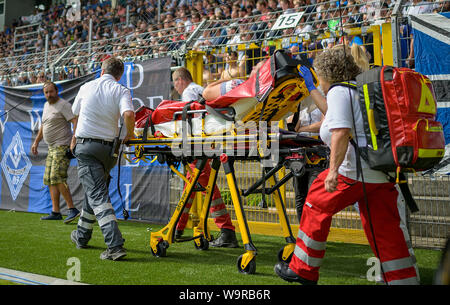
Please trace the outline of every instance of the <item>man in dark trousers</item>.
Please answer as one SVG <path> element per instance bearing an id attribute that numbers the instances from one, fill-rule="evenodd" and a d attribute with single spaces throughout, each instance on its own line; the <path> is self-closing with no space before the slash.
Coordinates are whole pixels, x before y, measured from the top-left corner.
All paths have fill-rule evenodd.
<path id="1" fill-rule="evenodd" d="M 101 77 L 83 85 L 80 89 L 72 107 L 73 112 L 78 118 L 78 124 L 75 136 L 76 140 L 75 155 L 78 161 L 78 175 L 85 192 L 85 198 L 77 229 L 71 233 L 71 238 L 78 248 L 84 248 L 90 240 L 95 220 L 97 220 L 108 248 L 100 255 L 101 259 L 119 260 L 127 254 L 123 246 L 124 240 L 120 231 L 110 198 L 108 188 L 110 179 L 109 172 L 115 165 L 118 157 L 114 155 L 114 139 L 119 136 L 118 122 L 122 115 L 127 133 L 123 141 L 124 143 L 133 137 L 135 119 L 130 90 L 118 83 L 124 71 L 124 65 L 121 60 L 111 57 L 103 62 L 102 67 Z"/>

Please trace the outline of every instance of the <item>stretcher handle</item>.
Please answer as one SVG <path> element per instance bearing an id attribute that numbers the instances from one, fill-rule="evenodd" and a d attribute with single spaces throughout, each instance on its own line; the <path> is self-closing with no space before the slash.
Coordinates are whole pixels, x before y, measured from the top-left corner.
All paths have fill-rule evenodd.
<path id="1" fill-rule="evenodd" d="M 310 71 L 313 77 L 313 81 L 315 86 L 317 87 L 319 84 L 318 78 L 316 73 L 315 70 L 306 66 Z M 300 64 L 297 65 L 298 72 L 300 72 L 300 68 L 303 66 Z"/>

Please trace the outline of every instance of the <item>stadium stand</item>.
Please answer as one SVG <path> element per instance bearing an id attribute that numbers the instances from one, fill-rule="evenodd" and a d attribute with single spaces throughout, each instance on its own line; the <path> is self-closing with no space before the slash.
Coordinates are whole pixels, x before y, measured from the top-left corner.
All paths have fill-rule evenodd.
<path id="1" fill-rule="evenodd" d="M 118 55 L 124 58 L 134 60 L 166 55 L 191 48 L 204 49 L 209 46 L 220 47 L 233 44 L 252 42 L 259 42 L 281 38 L 286 41 L 291 35 L 301 35 L 303 41 L 298 51 L 310 50 L 334 45 L 337 41 L 333 35 L 324 41 L 319 36 L 335 31 L 339 14 L 336 1 L 283 1 L 279 2 L 262 0 L 254 1 L 199 1 L 183 0 L 161 1 L 162 5 L 159 15 L 156 0 L 140 0 L 138 1 L 120 1 L 115 9 L 111 9 L 111 1 L 81 1 L 81 8 L 78 16 L 73 17 L 69 8 L 59 5 L 36 11 L 35 15 L 24 17 L 0 34 L 0 68 L 3 84 L 13 86 L 36 83 L 39 73 L 44 72 L 46 78 L 50 78 L 49 63 L 55 61 L 68 47 L 77 44 L 61 63 L 56 72 L 56 80 L 69 79 L 91 71 L 96 68 L 101 60 L 110 55 Z M 344 25 L 355 27 L 367 26 L 388 18 L 395 1 L 342 1 L 343 8 L 342 13 Z M 281 14 L 304 11 L 303 23 L 293 33 L 287 30 L 274 32 L 269 31 L 276 18 Z M 201 34 L 195 44 L 191 44 L 194 39 L 189 39 L 192 34 Z M 194 31 L 202 25 L 201 33 Z M 229 37 L 234 29 L 234 37 Z M 42 62 L 43 57 L 47 58 L 46 62 Z"/>
<path id="2" fill-rule="evenodd" d="M 340 41 L 336 37 L 339 14 L 342 14 L 344 28 L 361 28 L 388 21 L 396 1 L 362 1 L 356 0 L 342 1 L 342 11 L 338 10 L 338 1 L 302 0 L 287 1 L 245 0 L 227 1 L 201 0 L 172 0 L 160 1 L 162 9 L 158 10 L 158 0 L 119 1 L 115 10 L 111 6 L 111 1 L 81 1 L 78 13 L 74 13 L 73 8 L 58 4 L 43 10 L 37 9 L 34 15 L 24 16 L 0 33 L 0 69 L 1 83 L 8 86 L 16 86 L 39 83 L 44 78 L 58 80 L 70 79 L 95 70 L 104 58 L 113 55 L 132 61 L 168 55 L 181 59 L 187 49 L 209 50 L 213 47 L 217 49 L 233 45 L 255 43 L 259 45 L 278 39 L 282 39 L 282 45 L 295 53 L 308 52 L 312 58 L 318 49 L 331 47 Z M 298 28 L 279 31 L 270 31 L 271 27 L 280 14 L 304 11 L 304 15 Z M 422 8 L 415 8 L 419 12 L 448 11 L 448 1 L 421 1 Z M 219 74 L 225 65 L 223 53 L 213 57 L 205 55 L 205 62 L 216 65 Z M 271 48 L 262 48 L 258 53 L 246 54 L 246 58 L 269 55 Z M 50 63 L 57 61 L 62 54 L 66 55 L 59 62 L 54 71 L 50 70 Z M 405 6 L 405 14 L 415 9 Z M 239 51 L 239 61 L 245 52 Z M 292 42 L 292 37 L 297 37 L 296 42 Z M 247 63 L 247 70 L 252 66 Z M 359 37 L 354 41 L 362 41 Z M 70 52 L 64 52 L 70 48 Z"/>

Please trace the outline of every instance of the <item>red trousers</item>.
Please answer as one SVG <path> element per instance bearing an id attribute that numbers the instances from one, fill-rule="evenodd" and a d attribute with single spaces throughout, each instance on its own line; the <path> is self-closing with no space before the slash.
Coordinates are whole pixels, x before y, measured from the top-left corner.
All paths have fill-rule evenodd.
<path id="1" fill-rule="evenodd" d="M 222 229 L 226 229 L 235 230 L 234 226 L 232 223 L 231 218 L 228 212 L 221 196 L 219 188 L 215 184 L 213 191 L 211 202 L 210 211 L 209 210 L 210 215 L 214 220 L 218 228 Z M 181 216 L 177 225 L 177 230 L 183 230 L 187 223 L 189 215 L 189 211 L 191 207 L 196 194 L 196 192 L 193 192 L 190 197 Z M 211 171 L 211 167 L 208 160 L 205 166 L 200 175 L 197 182 L 205 188 L 208 184 Z M 197 161 L 195 161 L 189 165 L 194 172 Z M 188 172 L 185 178 L 190 179 L 191 177 Z"/>
<path id="2" fill-rule="evenodd" d="M 324 182 L 329 170 L 327 169 L 318 176 L 311 186 L 304 207 L 293 257 L 289 266 L 294 271 L 300 276 L 308 280 L 317 281 L 319 277 L 319 269 L 325 254 L 326 242 L 330 229 L 332 216 L 355 202 L 359 202 L 360 215 L 363 227 L 373 252 L 376 254 L 374 240 L 370 227 L 367 208 L 364 197 L 362 182 L 356 181 L 340 175 L 338 179 L 339 183 L 336 191 L 332 193 L 327 192 L 324 187 Z M 373 230 L 385 281 L 389 284 L 419 284 L 419 278 L 414 255 L 406 228 L 401 220 L 397 203 L 399 198 L 403 198 L 393 183 L 365 183 L 368 203 Z"/>

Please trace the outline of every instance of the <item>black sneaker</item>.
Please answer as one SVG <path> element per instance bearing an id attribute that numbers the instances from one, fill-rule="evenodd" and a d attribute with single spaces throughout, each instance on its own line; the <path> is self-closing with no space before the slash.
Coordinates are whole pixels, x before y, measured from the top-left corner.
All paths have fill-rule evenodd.
<path id="1" fill-rule="evenodd" d="M 210 241 L 210 246 L 215 247 L 217 247 L 238 248 L 239 246 L 236 236 L 235 231 L 233 231 L 229 229 L 221 229 L 221 232 L 219 237 L 211 242 Z"/>
<path id="2" fill-rule="evenodd" d="M 122 246 L 118 246 L 111 249 L 110 248 L 106 249 L 102 254 L 101 252 L 100 258 L 103 260 L 109 259 L 114 261 L 119 260 L 125 256 L 127 255 L 126 251 Z"/>
<path id="3" fill-rule="evenodd" d="M 315 281 L 308 280 L 301 277 L 297 274 L 291 269 L 289 268 L 289 264 L 285 262 L 279 262 L 274 266 L 274 270 L 277 275 L 284 280 L 290 282 L 297 282 L 302 284 L 303 285 L 317 285 L 317 282 Z"/>
<path id="4" fill-rule="evenodd" d="M 181 239 L 184 233 L 184 230 L 176 230 L 175 235 L 175 239 Z"/>
<path id="5" fill-rule="evenodd" d="M 86 248 L 89 246 L 80 243 L 78 240 L 77 235 L 77 230 L 73 230 L 71 233 L 71 241 L 77 245 L 75 246 L 79 249 Z"/>
<path id="6" fill-rule="evenodd" d="M 62 216 L 61 213 L 57 213 L 52 211 L 48 216 L 43 216 L 39 219 L 44 220 L 62 220 Z"/>
<path id="7" fill-rule="evenodd" d="M 80 211 L 78 209 L 74 208 L 70 209 L 69 208 L 69 213 L 67 217 L 65 218 L 64 223 L 67 224 L 71 222 L 76 219 L 76 218 L 80 216 Z"/>

